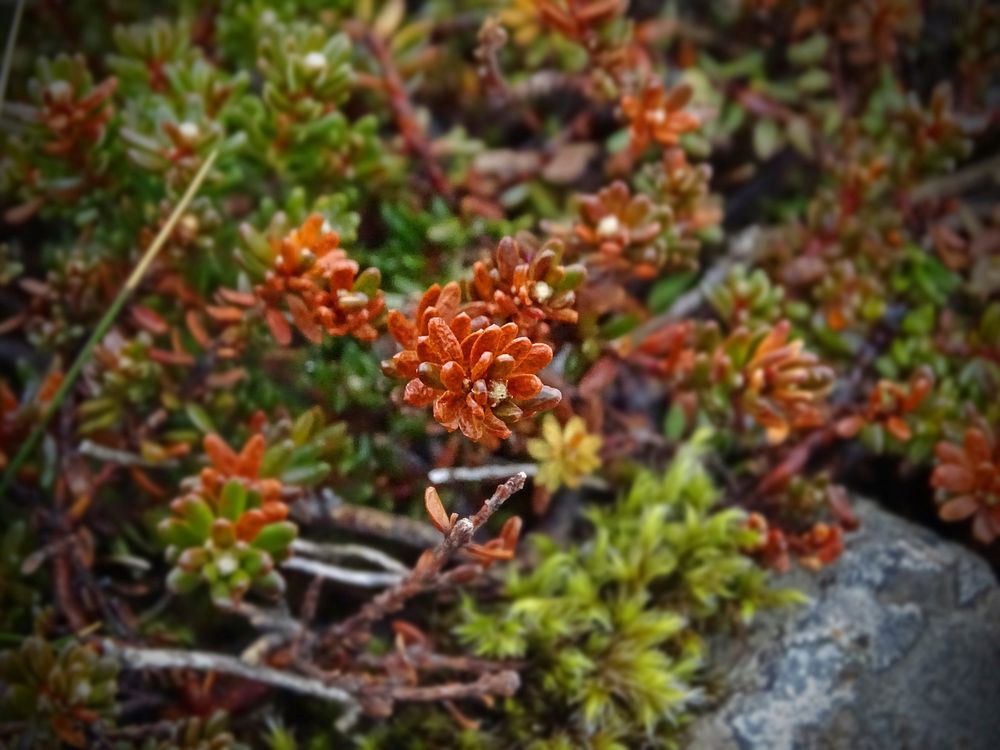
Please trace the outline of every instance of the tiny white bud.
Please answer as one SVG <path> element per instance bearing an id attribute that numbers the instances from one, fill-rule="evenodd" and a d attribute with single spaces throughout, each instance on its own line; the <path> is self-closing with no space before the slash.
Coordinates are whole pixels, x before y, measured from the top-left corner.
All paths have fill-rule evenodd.
<path id="1" fill-rule="evenodd" d="M 179 222 L 181 231 L 188 236 L 193 236 L 197 234 L 200 226 L 197 217 L 191 214 L 185 214 Z"/>
<path id="2" fill-rule="evenodd" d="M 621 228 L 620 222 L 617 216 L 610 214 L 603 217 L 598 223 L 597 232 L 600 237 L 607 238 L 613 236 L 619 232 Z"/>
<path id="3" fill-rule="evenodd" d="M 534 286 L 533 291 L 533 295 L 536 300 L 540 302 L 545 302 L 552 296 L 553 290 L 550 285 L 543 281 L 539 281 Z"/>
<path id="4" fill-rule="evenodd" d="M 197 125 L 189 121 L 184 121 L 178 127 L 178 131 L 185 142 L 190 143 L 196 140 L 200 136 L 200 131 Z"/>
<path id="5" fill-rule="evenodd" d="M 497 404 L 507 399 L 509 395 L 508 389 L 506 383 L 502 381 L 491 381 L 488 393 L 491 404 Z"/>
<path id="6" fill-rule="evenodd" d="M 58 79 L 51 82 L 47 88 L 47 92 L 52 99 L 59 102 L 64 102 L 71 98 L 72 92 L 72 87 L 66 80 Z"/>
<path id="7" fill-rule="evenodd" d="M 217 559 L 217 567 L 220 574 L 224 576 L 228 576 L 235 572 L 238 568 L 238 562 L 234 555 L 228 554 L 222 554 Z"/>
<path id="8" fill-rule="evenodd" d="M 303 64 L 306 69 L 312 72 L 318 72 L 324 70 L 327 66 L 327 61 L 325 56 L 321 52 L 315 51 L 307 54 L 303 60 Z"/>

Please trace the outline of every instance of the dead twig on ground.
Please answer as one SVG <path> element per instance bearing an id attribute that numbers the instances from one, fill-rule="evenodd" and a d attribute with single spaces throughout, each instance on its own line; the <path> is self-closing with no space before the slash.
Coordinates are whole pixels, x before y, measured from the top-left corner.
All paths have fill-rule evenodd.
<path id="1" fill-rule="evenodd" d="M 341 687 L 298 675 L 264 666 L 248 664 L 234 657 L 209 652 L 175 649 L 144 648 L 119 644 L 106 639 L 102 644 L 105 652 L 120 662 L 125 668 L 139 671 L 169 669 L 186 669 L 224 674 L 336 703 L 344 707 L 345 713 L 338 722 L 338 728 L 353 721 L 360 709 L 354 696 Z"/>

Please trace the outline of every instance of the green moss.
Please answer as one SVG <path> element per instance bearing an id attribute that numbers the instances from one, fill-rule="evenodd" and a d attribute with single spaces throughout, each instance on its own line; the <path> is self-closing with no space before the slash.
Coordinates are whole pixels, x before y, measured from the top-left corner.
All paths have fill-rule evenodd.
<path id="1" fill-rule="evenodd" d="M 698 455 L 708 436 L 703 434 L 680 451 L 665 475 L 643 472 L 614 504 L 587 510 L 588 538 L 580 545 L 562 545 L 547 537 L 535 536 L 528 570 L 513 570 L 506 579 L 501 600 L 487 604 L 468 597 L 462 602 L 457 634 L 478 656 L 526 661 L 519 693 L 501 704 L 482 725 L 477 737 L 482 747 L 524 747 L 533 749 L 675 747 L 681 730 L 703 701 L 708 637 L 750 620 L 759 609 L 799 601 L 797 592 L 772 587 L 768 575 L 746 553 L 758 540 L 757 533 L 747 528 L 743 510 L 718 508 L 719 494 Z M 400 720 L 373 735 L 387 746 L 402 736 L 432 737 L 430 725 L 413 732 L 414 715 L 405 710 Z M 431 726 L 439 717 L 425 719 Z"/>

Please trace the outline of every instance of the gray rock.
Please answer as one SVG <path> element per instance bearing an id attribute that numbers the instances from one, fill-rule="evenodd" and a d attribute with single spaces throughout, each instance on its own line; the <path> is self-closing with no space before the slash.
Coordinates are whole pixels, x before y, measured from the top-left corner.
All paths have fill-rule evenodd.
<path id="1" fill-rule="evenodd" d="M 1000 749 L 1000 588 L 987 564 L 973 553 L 886 512 L 868 501 L 859 501 L 856 508 L 863 526 L 848 537 L 847 550 L 838 563 L 813 576 L 800 571 L 785 578 L 812 598 L 810 603 L 794 611 L 766 615 L 736 645 L 731 642 L 716 657 L 722 665 L 718 675 L 727 692 L 713 709 L 693 725 L 686 748 L 721 750 L 883 750 Z"/>

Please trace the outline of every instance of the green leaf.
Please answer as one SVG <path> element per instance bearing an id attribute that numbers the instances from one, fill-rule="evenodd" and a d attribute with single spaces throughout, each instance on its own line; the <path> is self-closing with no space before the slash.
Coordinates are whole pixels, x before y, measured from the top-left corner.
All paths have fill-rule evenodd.
<path id="1" fill-rule="evenodd" d="M 230 480 L 223 488 L 220 495 L 219 508 L 219 513 L 221 517 L 236 522 L 246 509 L 247 499 L 247 494 L 246 489 L 242 483 L 237 480 Z"/>
<path id="2" fill-rule="evenodd" d="M 331 473 L 331 467 L 327 462 L 320 461 L 313 463 L 289 468 L 281 474 L 281 479 L 284 483 L 309 487 L 314 485 L 326 478 Z"/>
<path id="3" fill-rule="evenodd" d="M 177 594 L 186 594 L 196 589 L 202 582 L 201 577 L 194 573 L 188 573 L 183 571 L 178 568 L 174 568 L 168 575 L 167 580 L 167 584 L 171 591 Z"/>
<path id="4" fill-rule="evenodd" d="M 766 160 L 773 156 L 781 146 L 781 135 L 777 125 L 773 120 L 767 119 L 760 119 L 753 128 L 753 144 L 754 150 L 759 159 Z"/>
<path id="5" fill-rule="evenodd" d="M 790 143 L 799 153 L 810 159 L 814 154 L 811 128 L 808 120 L 803 117 L 796 117 L 789 121 L 786 127 L 786 135 Z"/>
<path id="6" fill-rule="evenodd" d="M 1000 302 L 994 302 L 987 307 L 981 318 L 979 326 L 979 332 L 980 336 L 984 342 L 1000 342 Z"/>
<path id="7" fill-rule="evenodd" d="M 656 282 L 651 290 L 647 299 L 648 305 L 652 313 L 661 313 L 668 309 L 674 301 L 690 288 L 695 278 L 695 274 L 687 272 L 678 272 L 670 275 Z"/>
<path id="8" fill-rule="evenodd" d="M 291 433 L 291 440 L 296 446 L 304 444 L 309 438 L 312 433 L 317 420 L 317 411 L 314 409 L 309 409 L 301 414 L 294 422 Z"/>
<path id="9" fill-rule="evenodd" d="M 251 548 L 247 548 L 243 554 L 240 564 L 241 569 L 247 572 L 250 576 L 255 577 L 259 575 L 265 569 L 270 570 L 273 566 L 273 561 L 268 553 L 258 549 Z"/>
<path id="10" fill-rule="evenodd" d="M 218 432 L 211 418 L 202 406 L 192 402 L 185 404 L 185 412 L 191 421 L 201 432 L 206 434 Z"/>
<path id="11" fill-rule="evenodd" d="M 819 68 L 814 68 L 804 73 L 796 79 L 796 85 L 800 91 L 809 94 L 821 92 L 829 89 L 831 85 L 831 77 L 829 73 Z"/>
<path id="12" fill-rule="evenodd" d="M 272 570 L 265 575 L 258 578 L 255 583 L 258 589 L 265 593 L 273 595 L 277 595 L 283 592 L 285 588 L 285 582 L 281 575 L 276 570 Z"/>
<path id="13" fill-rule="evenodd" d="M 639 322 L 639 318 L 635 315 L 631 314 L 622 314 L 616 316 L 601 326 L 600 331 L 601 337 L 610 341 L 618 338 L 626 334 L 637 326 Z"/>
<path id="14" fill-rule="evenodd" d="M 829 38 L 821 33 L 816 33 L 802 41 L 790 46 L 787 53 L 789 61 L 799 67 L 807 67 L 819 64 L 824 58 L 829 48 Z"/>
<path id="15" fill-rule="evenodd" d="M 274 554 L 284 551 L 297 535 L 297 526 L 290 522 L 285 521 L 268 525 L 262 529 L 258 535 L 251 543 L 252 547 Z"/>
<path id="16" fill-rule="evenodd" d="M 215 517 L 209 505 L 201 498 L 188 498 L 183 503 L 181 514 L 187 521 L 193 533 L 200 539 L 206 539 L 209 535 L 211 527 Z"/>
<path id="17" fill-rule="evenodd" d="M 628 147 L 630 136 L 629 131 L 626 127 L 613 133 L 607 140 L 606 145 L 608 152 L 613 154 L 622 152 Z"/>
<path id="18" fill-rule="evenodd" d="M 670 441 L 678 441 L 681 437 L 686 429 L 687 425 L 687 419 L 684 410 L 679 403 L 673 401 L 664 421 L 664 434 Z"/>
<path id="19" fill-rule="evenodd" d="M 370 298 L 375 296 L 379 290 L 381 282 L 381 274 L 378 268 L 370 267 L 359 274 L 354 284 L 353 291 L 360 292 L 364 294 Z"/>
<path id="20" fill-rule="evenodd" d="M 176 518 L 167 518 L 160 523 L 157 528 L 159 535 L 165 544 L 175 546 L 183 549 L 198 545 L 203 541 L 203 537 L 199 537 L 193 530 L 190 525 Z"/>

